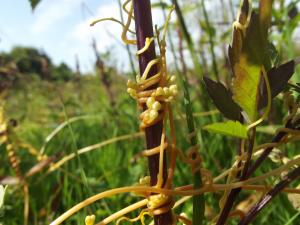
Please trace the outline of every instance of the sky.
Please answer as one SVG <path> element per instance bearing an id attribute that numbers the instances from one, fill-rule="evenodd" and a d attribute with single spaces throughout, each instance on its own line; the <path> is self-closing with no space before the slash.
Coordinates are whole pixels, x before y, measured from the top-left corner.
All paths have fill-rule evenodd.
<path id="1" fill-rule="evenodd" d="M 2 0 L 0 11 L 0 51 L 9 51 L 14 46 L 33 46 L 44 51 L 48 54 L 55 64 L 66 62 L 71 68 L 75 69 L 75 57 L 78 56 L 80 63 L 81 70 L 85 72 L 93 70 L 93 64 L 95 60 L 91 45 L 92 38 L 95 38 L 99 49 L 102 52 L 109 50 L 113 52 L 113 56 L 120 68 L 128 67 L 128 60 L 124 45 L 120 42 L 121 26 L 111 22 L 105 22 L 92 27 L 89 26 L 90 22 L 96 19 L 107 17 L 111 17 L 120 18 L 118 4 L 118 0 L 42 0 L 33 13 L 28 0 Z M 157 14 L 154 19 L 154 23 L 159 23 L 162 19 L 162 15 Z"/>
<path id="2" fill-rule="evenodd" d="M 93 70 L 95 59 L 91 46 L 92 39 L 95 38 L 98 48 L 101 52 L 112 51 L 114 66 L 122 70 L 129 70 L 129 61 L 125 47 L 122 43 L 120 37 L 122 29 L 120 25 L 112 22 L 106 22 L 100 23 L 93 27 L 88 26 L 93 20 L 108 17 L 120 18 L 118 4 L 118 0 L 42 0 L 33 13 L 28 0 L 1 0 L 0 15 L 0 52 L 4 51 L 9 52 L 13 46 L 24 46 L 35 47 L 49 55 L 53 62 L 56 64 L 63 62 L 67 63 L 71 68 L 75 69 L 75 57 L 77 56 L 80 62 L 80 67 L 83 72 L 88 72 Z M 202 13 L 197 14 L 191 15 L 189 13 L 190 18 L 187 18 L 189 28 L 195 40 L 200 36 L 199 29 L 190 29 L 199 26 L 195 17 Z M 161 10 L 153 9 L 153 18 L 154 24 L 163 25 L 164 22 Z M 216 7 L 212 4 L 220 1 L 208 1 L 207 8 L 210 13 L 210 17 L 215 19 Z M 185 0 L 186 4 L 194 1 L 192 0 Z M 176 20 L 176 16 L 173 14 L 171 19 Z M 135 46 L 133 46 L 131 51 L 135 51 Z M 237 6 L 239 1 L 234 1 Z"/>
<path id="3" fill-rule="evenodd" d="M 75 69 L 76 62 L 75 58 L 78 57 L 80 64 L 81 71 L 86 72 L 92 71 L 95 59 L 91 46 L 92 38 L 96 40 L 98 49 L 102 52 L 111 51 L 112 61 L 115 62 L 114 66 L 122 70 L 130 70 L 129 61 L 125 46 L 121 41 L 120 37 L 122 30 L 121 25 L 111 22 L 106 22 L 100 23 L 93 27 L 88 26 L 93 20 L 108 17 L 112 17 L 120 19 L 118 0 L 42 0 L 33 12 L 30 6 L 29 0 L 1 0 L 0 15 L 0 52 L 4 51 L 8 52 L 15 46 L 23 46 L 34 47 L 45 52 L 52 60 L 56 64 L 63 62 L 67 63 L 71 68 Z M 161 26 L 164 22 L 162 13 L 160 9 L 153 9 L 153 23 Z M 193 24 L 198 27 L 197 20 L 192 16 L 188 19 L 189 27 Z M 174 22 L 176 18 L 173 12 L 172 19 Z M 131 49 L 133 53 L 136 50 L 134 45 Z M 193 37 L 199 36 L 192 31 Z M 187 3 L 194 0 L 187 0 Z M 208 4 L 208 9 L 212 4 Z"/>

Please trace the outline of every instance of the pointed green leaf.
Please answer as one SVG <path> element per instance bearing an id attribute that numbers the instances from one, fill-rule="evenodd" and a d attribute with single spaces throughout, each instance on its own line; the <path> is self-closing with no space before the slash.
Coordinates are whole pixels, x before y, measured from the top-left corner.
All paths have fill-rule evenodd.
<path id="1" fill-rule="evenodd" d="M 266 54 L 264 60 L 264 62 L 265 70 L 268 71 L 274 67 L 278 67 L 280 62 L 280 56 L 278 51 L 272 42 L 268 42 L 267 45 Z"/>
<path id="2" fill-rule="evenodd" d="M 32 10 L 34 10 L 38 4 L 39 4 L 41 0 L 29 0 L 29 1 L 31 5 Z"/>
<path id="3" fill-rule="evenodd" d="M 0 185 L 0 209 L 1 209 L 4 203 L 4 199 L 7 186 L 5 187 L 2 186 L 4 185 Z"/>
<path id="4" fill-rule="evenodd" d="M 240 120 L 241 114 L 241 109 L 232 99 L 232 95 L 230 91 L 221 83 L 220 82 L 216 82 L 207 77 L 202 78 L 204 81 L 206 90 L 207 90 L 210 97 L 219 111 L 227 118 L 233 120 Z"/>
<path id="5" fill-rule="evenodd" d="M 247 129 L 244 125 L 237 121 L 229 121 L 225 122 L 219 123 L 214 123 L 206 126 L 202 129 L 209 130 L 207 131 L 218 133 L 227 135 L 244 139 L 247 139 Z"/>
<path id="6" fill-rule="evenodd" d="M 281 91 L 283 91 L 289 80 L 291 78 L 295 71 L 295 62 L 296 61 L 292 60 L 288 62 L 279 66 L 278 68 L 274 67 L 270 70 L 267 73 L 270 85 L 271 90 L 272 98 L 276 97 Z M 267 91 L 266 86 L 264 80 L 261 83 L 260 92 L 260 96 L 259 100 L 258 109 L 260 109 L 266 106 L 267 104 Z"/>
<path id="7" fill-rule="evenodd" d="M 233 37 L 233 41 L 232 45 L 229 49 L 229 57 L 234 75 L 233 86 L 233 98 L 236 103 L 238 103 L 247 114 L 252 121 L 256 119 L 259 90 L 259 86 L 261 79 L 261 71 L 267 52 L 267 46 L 268 29 L 270 25 L 272 4 L 273 0 L 262 0 L 260 3 L 260 7 L 259 14 L 252 13 L 250 22 L 244 34 L 239 28 L 234 30 Z M 239 22 L 243 25 L 247 25 L 245 18 L 248 12 L 242 6 L 242 11 Z"/>

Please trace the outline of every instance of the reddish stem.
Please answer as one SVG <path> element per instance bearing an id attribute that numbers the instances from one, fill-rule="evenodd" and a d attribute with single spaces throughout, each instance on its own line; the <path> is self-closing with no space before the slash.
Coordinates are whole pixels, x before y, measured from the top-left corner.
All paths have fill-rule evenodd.
<path id="1" fill-rule="evenodd" d="M 150 0 L 134 0 L 134 10 L 135 22 L 137 41 L 138 50 L 144 47 L 146 38 L 149 37 L 153 37 L 153 30 L 151 8 L 151 4 Z M 145 129 L 146 141 L 147 149 L 151 149 L 156 147 L 160 145 L 163 125 L 163 120 L 154 125 L 149 127 Z M 153 43 L 152 43 L 147 51 L 139 56 L 139 60 L 140 74 L 142 74 L 150 61 L 156 58 L 155 47 Z M 148 157 L 148 162 L 149 170 L 151 178 L 151 185 L 155 185 L 157 182 L 157 177 L 159 170 L 159 154 Z M 173 212 L 169 211 L 165 213 L 160 215 L 154 216 L 155 224 L 158 225 L 172 225 L 172 213 Z M 153 66 L 148 75 L 148 77 L 154 76 L 157 72 L 157 67 Z M 166 162 L 164 159 L 164 166 L 163 177 L 166 181 L 167 175 Z M 151 89 L 155 88 L 155 86 L 149 88 Z M 144 108 L 145 111 L 145 105 Z M 163 158 L 166 159 L 166 157 Z"/>

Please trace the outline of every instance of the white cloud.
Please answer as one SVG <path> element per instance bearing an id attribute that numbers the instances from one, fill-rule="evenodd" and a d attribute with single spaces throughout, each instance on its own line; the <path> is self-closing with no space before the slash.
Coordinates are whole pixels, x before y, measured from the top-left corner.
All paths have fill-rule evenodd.
<path id="1" fill-rule="evenodd" d="M 67 26 L 60 27 L 60 36 L 54 41 L 50 40 L 55 48 L 54 50 L 51 46 L 45 46 L 45 50 L 54 57 L 54 62 L 64 61 L 74 68 L 75 62 L 75 55 L 78 55 L 83 71 L 90 71 L 92 70 L 95 58 L 91 46 L 92 39 L 95 38 L 100 52 L 106 52 L 108 49 L 113 51 L 113 60 L 116 60 L 117 64 L 116 66 L 125 70 L 129 69 L 129 62 L 127 53 L 121 40 L 122 26 L 111 21 L 104 21 L 92 27 L 89 25 L 93 20 L 108 17 L 113 17 L 120 20 L 120 16 L 119 7 L 116 1 L 109 1 L 99 5 L 99 6 L 95 11 L 95 16 L 91 16 L 80 22 L 75 21 L 80 21 L 78 17 L 74 17 L 74 14 L 79 12 L 77 8 L 83 0 L 44 0 L 35 13 L 36 18 L 31 28 L 32 34 L 36 35 L 44 40 L 44 36 L 53 35 L 53 32 L 58 32 L 57 28 L 59 23 L 66 23 L 66 21 L 74 21 Z M 155 9 L 153 12 L 153 19 L 154 23 L 160 26 L 164 24 L 161 10 Z M 136 46 L 132 46 L 132 50 L 136 50 Z M 135 29 L 133 25 L 131 29 Z"/>
<path id="2" fill-rule="evenodd" d="M 121 25 L 111 21 L 106 21 L 99 23 L 92 27 L 88 25 L 92 22 L 92 21 L 96 19 L 112 17 L 120 20 L 118 5 L 113 1 L 108 4 L 102 5 L 97 9 L 96 16 L 88 18 L 87 20 L 78 24 L 72 31 L 71 36 L 76 40 L 80 42 L 84 42 L 89 41 L 93 38 L 96 38 L 98 43 L 99 47 L 103 48 L 111 46 L 113 44 L 117 41 L 113 39 L 110 34 L 114 34 L 115 38 L 120 40 L 122 29 Z"/>
<path id="3" fill-rule="evenodd" d="M 112 1 L 104 5 L 99 6 L 94 17 L 88 17 L 85 21 L 81 22 L 75 26 L 69 35 L 69 39 L 75 42 L 74 46 L 73 51 L 77 51 L 76 53 L 81 56 L 80 58 L 87 62 L 88 57 L 89 59 L 89 65 L 94 56 L 91 47 L 91 42 L 93 38 L 96 40 L 99 51 L 102 52 L 107 51 L 107 49 L 112 50 L 114 54 L 113 59 L 118 61 L 118 65 L 115 66 L 127 65 L 125 68 L 128 68 L 128 63 L 127 54 L 124 48 L 124 45 L 121 40 L 122 27 L 121 25 L 111 21 L 106 21 L 99 23 L 92 27 L 91 28 L 90 24 L 93 20 L 103 18 L 110 18 L 112 17 L 120 20 L 119 6 L 116 1 Z"/>
<path id="4" fill-rule="evenodd" d="M 36 15 L 36 19 L 32 26 L 31 27 L 31 31 L 35 34 L 37 34 L 46 31 L 54 25 L 70 15 L 71 14 L 73 9 L 82 1 L 80 0 L 50 0 L 46 1 L 43 1 L 43 4 L 40 4 L 40 6 L 35 13 Z"/>
<path id="5" fill-rule="evenodd" d="M 106 21 L 99 23 L 92 27 L 88 26 L 92 21 L 96 19 L 112 17 L 120 20 L 119 7 L 115 0 L 108 3 L 100 6 L 96 11 L 96 17 L 91 17 L 80 23 L 75 26 L 70 34 L 69 38 L 75 41 L 77 43 L 74 45 L 73 51 L 77 51 L 77 54 L 84 56 L 90 56 L 92 52 L 90 45 L 92 38 L 96 38 L 98 49 L 103 52 L 114 47 L 115 58 L 118 62 L 119 66 L 122 65 L 126 65 L 124 69 L 129 69 L 129 65 L 126 51 L 124 49 L 125 44 L 121 42 L 122 27 L 118 24 L 111 21 Z M 153 23 L 160 26 L 164 23 L 162 14 L 160 10 L 153 10 Z M 130 28 L 134 29 L 134 25 Z M 124 15 L 124 16 L 126 20 L 126 15 Z M 134 45 L 132 48 L 135 49 Z"/>

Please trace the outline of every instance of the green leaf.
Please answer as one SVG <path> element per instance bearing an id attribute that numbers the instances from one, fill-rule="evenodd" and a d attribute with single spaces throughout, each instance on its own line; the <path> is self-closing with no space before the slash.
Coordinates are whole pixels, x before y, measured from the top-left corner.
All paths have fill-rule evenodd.
<path id="1" fill-rule="evenodd" d="M 4 199 L 7 186 L 5 187 L 2 186 L 4 185 L 0 185 L 0 209 L 1 209 L 4 203 Z"/>
<path id="2" fill-rule="evenodd" d="M 276 97 L 281 91 L 283 91 L 287 84 L 290 78 L 291 78 L 295 71 L 295 62 L 296 61 L 292 60 L 288 62 L 279 66 L 278 68 L 274 67 L 270 70 L 267 73 L 270 85 L 272 98 Z M 267 105 L 267 91 L 266 86 L 264 80 L 261 83 L 260 94 L 258 108 L 259 110 Z"/>
<path id="3" fill-rule="evenodd" d="M 261 0 L 260 5 L 259 14 L 252 13 L 250 22 L 244 34 L 240 29 L 235 28 L 233 35 L 233 42 L 229 49 L 229 55 L 230 61 L 234 75 L 233 86 L 233 98 L 236 103 L 238 103 L 247 114 L 252 121 L 256 120 L 259 90 L 259 86 L 261 79 L 261 71 L 267 52 L 267 48 L 268 44 L 267 40 L 268 34 L 268 29 L 270 25 L 272 5 L 272 0 Z M 242 25 L 246 25 L 246 19 L 248 15 L 247 4 L 248 0 L 244 0 L 241 15 L 239 20 Z"/>
<path id="4" fill-rule="evenodd" d="M 29 0 L 29 1 L 31 5 L 32 10 L 34 10 L 38 4 L 39 4 L 41 0 Z"/>
<path id="5" fill-rule="evenodd" d="M 236 120 L 239 121 L 241 117 L 241 108 L 234 102 L 232 98 L 232 94 L 222 83 L 218 82 L 216 82 L 207 77 L 204 77 L 203 79 L 205 83 L 205 87 L 210 97 L 219 111 L 227 118 L 232 120 Z"/>
<path id="6" fill-rule="evenodd" d="M 205 126 L 203 129 L 207 130 L 211 132 L 223 134 L 230 136 L 236 137 L 244 139 L 247 139 L 247 129 L 244 125 L 237 121 L 226 121 L 228 122 L 216 123 L 215 123 Z"/>
<path id="7" fill-rule="evenodd" d="M 265 70 L 268 71 L 273 67 L 278 67 L 280 62 L 280 57 L 279 53 L 276 48 L 272 42 L 268 42 L 267 44 L 266 53 L 264 61 Z"/>

